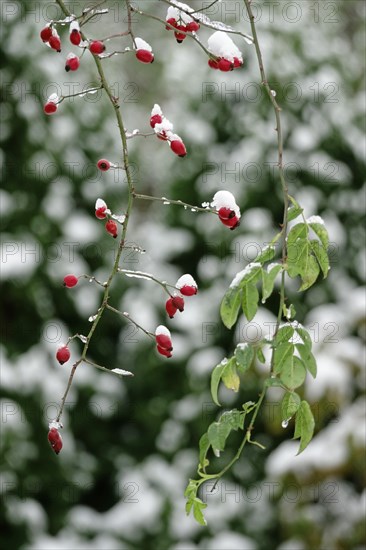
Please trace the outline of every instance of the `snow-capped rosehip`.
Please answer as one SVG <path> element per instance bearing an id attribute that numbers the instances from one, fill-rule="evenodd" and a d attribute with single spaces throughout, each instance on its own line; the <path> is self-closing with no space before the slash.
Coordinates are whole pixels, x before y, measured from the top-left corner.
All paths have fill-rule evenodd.
<path id="1" fill-rule="evenodd" d="M 196 294 L 197 294 L 198 289 L 197 284 L 193 278 L 190 274 L 186 274 L 182 276 L 181 276 L 176 283 L 176 288 L 179 289 L 181 294 L 185 296 L 192 296 Z"/>
<path id="2" fill-rule="evenodd" d="M 187 35 L 185 34 L 187 31 L 187 27 L 184 25 L 177 25 L 176 28 L 177 29 L 174 33 L 177 43 L 182 43 L 185 39 Z"/>
<path id="3" fill-rule="evenodd" d="M 72 71 L 76 71 L 79 67 L 80 66 L 80 62 L 79 57 L 72 53 L 71 53 L 67 55 L 65 67 L 66 72 Z"/>
<path id="4" fill-rule="evenodd" d="M 47 101 L 45 105 L 44 106 L 44 113 L 48 115 L 52 115 L 53 114 L 57 111 L 58 107 L 58 106 L 55 102 L 51 101 Z"/>
<path id="5" fill-rule="evenodd" d="M 233 230 L 239 226 L 240 224 L 240 220 L 235 214 L 232 218 L 228 218 L 226 219 L 220 218 L 220 221 L 226 226 L 230 227 L 231 230 Z"/>
<path id="6" fill-rule="evenodd" d="M 190 21 L 186 26 L 187 31 L 190 32 L 197 32 L 200 28 L 200 27 L 199 23 L 195 21 Z"/>
<path id="7" fill-rule="evenodd" d="M 234 68 L 240 68 L 243 64 L 243 60 L 238 59 L 240 58 L 234 57 L 233 64 L 234 62 Z"/>
<path id="8" fill-rule="evenodd" d="M 70 352 L 69 348 L 66 345 L 59 348 L 56 353 L 56 358 L 58 362 L 62 365 L 67 362 L 70 358 Z"/>
<path id="9" fill-rule="evenodd" d="M 111 220 L 108 220 L 105 226 L 106 230 L 113 238 L 117 238 L 118 232 L 118 227 L 116 222 L 110 219 Z"/>
<path id="10" fill-rule="evenodd" d="M 153 129 L 154 128 L 156 124 L 160 124 L 162 121 L 162 116 L 158 114 L 151 116 L 150 121 L 150 125 Z"/>
<path id="11" fill-rule="evenodd" d="M 147 64 L 152 63 L 154 60 L 154 56 L 152 52 L 152 47 L 147 42 L 142 39 L 138 37 L 136 37 L 134 43 L 134 45 L 136 53 L 136 58 L 141 62 Z"/>
<path id="12" fill-rule="evenodd" d="M 218 69 L 223 72 L 228 72 L 234 69 L 234 63 L 225 58 L 221 58 L 218 63 Z"/>
<path id="13" fill-rule="evenodd" d="M 235 215 L 235 211 L 230 208 L 225 207 L 221 207 L 218 211 L 219 218 L 222 220 L 229 219 L 233 218 Z"/>
<path id="14" fill-rule="evenodd" d="M 167 118 L 163 117 L 163 119 L 161 123 L 156 123 L 154 127 L 154 130 L 158 138 L 164 141 L 166 141 L 172 137 L 173 137 L 172 131 L 173 129 L 173 125 Z"/>
<path id="15" fill-rule="evenodd" d="M 53 49 L 60 53 L 61 51 L 61 41 L 59 36 L 55 28 L 53 28 L 52 31 L 52 35 L 49 40 L 48 43 L 51 47 Z"/>
<path id="16" fill-rule="evenodd" d="M 56 428 L 51 428 L 48 433 L 48 440 L 52 448 L 56 454 L 59 454 L 63 446 L 62 440 L 61 436 Z"/>
<path id="17" fill-rule="evenodd" d="M 181 312 L 185 311 L 184 310 L 184 300 L 181 296 L 175 295 L 173 295 L 172 300 L 172 304 Z"/>
<path id="18" fill-rule="evenodd" d="M 40 36 L 43 42 L 48 43 L 52 35 L 52 28 L 49 26 L 47 26 L 43 28 L 40 33 Z"/>
<path id="19" fill-rule="evenodd" d="M 170 26 L 169 25 L 176 27 L 177 25 L 177 20 L 175 18 L 171 17 L 172 18 L 166 19 L 166 23 L 167 21 L 168 25 L 166 25 L 166 30 L 172 30 Z"/>
<path id="20" fill-rule="evenodd" d="M 104 52 L 106 48 L 103 42 L 99 41 L 92 41 L 89 46 L 89 48 L 90 52 L 94 55 L 98 55 Z"/>
<path id="21" fill-rule="evenodd" d="M 96 201 L 95 208 L 95 214 L 98 219 L 105 219 L 107 214 L 107 205 L 102 199 L 98 198 Z"/>
<path id="22" fill-rule="evenodd" d="M 174 305 L 173 300 L 172 298 L 169 298 L 166 303 L 165 306 L 166 311 L 168 315 L 171 319 L 174 318 L 175 313 L 176 313 L 178 308 Z"/>
<path id="23" fill-rule="evenodd" d="M 173 350 L 170 331 L 164 326 L 160 325 L 156 328 L 155 333 L 155 337 L 157 346 L 169 352 Z"/>
<path id="24" fill-rule="evenodd" d="M 160 354 L 168 358 L 172 357 L 172 355 L 171 351 L 169 351 L 159 346 L 157 346 L 157 350 L 159 353 Z"/>
<path id="25" fill-rule="evenodd" d="M 77 21 L 73 21 L 70 25 L 70 42 L 74 45 L 78 47 L 82 39 L 80 31 L 80 27 L 78 22 Z"/>
<path id="26" fill-rule="evenodd" d="M 171 149 L 177 156 L 181 157 L 185 157 L 187 153 L 185 146 L 182 140 L 176 135 L 174 135 L 169 138 L 169 142 Z"/>
<path id="27" fill-rule="evenodd" d="M 234 229 L 240 225 L 240 216 L 241 218 L 240 210 L 235 200 L 234 196 L 230 192 L 223 190 L 217 192 L 214 196 L 211 206 L 215 208 L 218 213 L 220 221 L 226 226 L 230 227 L 230 229 Z"/>
<path id="28" fill-rule="evenodd" d="M 239 64 L 243 64 L 243 60 L 241 52 L 228 35 L 228 34 L 222 31 L 217 31 L 210 36 L 208 40 L 208 50 L 217 58 L 221 58 L 218 61 L 218 68 L 222 71 L 226 72 L 231 70 Z M 214 65 L 209 62 L 210 67 L 216 68 Z M 235 63 L 235 57 L 237 60 Z"/>
<path id="29" fill-rule="evenodd" d="M 103 171 L 107 171 L 110 169 L 111 165 L 110 161 L 109 161 L 106 159 L 101 159 L 97 162 L 97 166 L 99 170 Z"/>
<path id="30" fill-rule="evenodd" d="M 78 283 L 78 277 L 72 274 L 69 274 L 65 276 L 63 281 L 63 285 L 68 288 L 71 288 L 77 285 Z"/>

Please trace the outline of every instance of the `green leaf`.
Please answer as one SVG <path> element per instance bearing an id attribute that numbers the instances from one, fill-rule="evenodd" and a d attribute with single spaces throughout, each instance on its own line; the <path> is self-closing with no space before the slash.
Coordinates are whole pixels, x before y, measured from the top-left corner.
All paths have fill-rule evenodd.
<path id="1" fill-rule="evenodd" d="M 278 274 L 282 269 L 282 265 L 278 264 L 274 264 L 276 265 L 268 266 L 272 268 L 268 271 L 262 269 L 262 303 L 272 294 L 275 280 Z"/>
<path id="2" fill-rule="evenodd" d="M 281 374 L 282 370 L 287 370 L 292 367 L 292 360 L 294 352 L 294 345 L 288 342 L 283 342 L 278 345 L 275 349 L 274 354 L 274 374 Z"/>
<path id="3" fill-rule="evenodd" d="M 236 367 L 236 363 L 235 358 L 231 358 L 226 365 L 222 372 L 221 378 L 225 386 L 229 389 L 235 391 L 233 392 L 238 392 L 240 384 L 240 379 L 237 373 Z"/>
<path id="4" fill-rule="evenodd" d="M 265 385 L 268 387 L 283 387 L 283 384 L 280 379 L 279 379 L 275 377 L 270 377 L 265 380 Z"/>
<path id="5" fill-rule="evenodd" d="M 199 444 L 199 463 L 202 470 L 205 471 L 206 467 L 209 465 L 209 461 L 206 457 L 210 444 L 207 433 L 204 433 L 200 439 Z"/>
<path id="6" fill-rule="evenodd" d="M 211 395 L 213 400 L 216 405 L 220 406 L 220 402 L 218 400 L 218 390 L 222 374 L 229 360 L 225 359 L 221 362 L 221 363 L 214 368 L 212 373 L 211 376 Z"/>
<path id="7" fill-rule="evenodd" d="M 312 342 L 311 337 L 309 333 L 304 327 L 300 326 L 296 326 L 295 329 L 298 334 L 302 340 L 307 349 L 311 350 L 312 348 Z"/>
<path id="8" fill-rule="evenodd" d="M 314 232 L 320 240 L 325 250 L 326 251 L 327 251 L 329 244 L 329 236 L 324 224 L 320 223 L 314 223 L 310 222 L 308 225 Z"/>
<path id="9" fill-rule="evenodd" d="M 289 320 L 294 318 L 296 314 L 296 310 L 293 304 L 289 304 L 291 305 L 288 307 L 284 304 L 283 305 L 283 315 Z"/>
<path id="10" fill-rule="evenodd" d="M 307 272 L 310 254 L 310 244 L 307 238 L 301 239 L 300 238 L 295 242 L 294 242 L 288 246 L 287 253 L 288 253 L 287 262 L 288 269 L 287 270 L 290 277 L 293 278 L 298 275 L 302 275 Z"/>
<path id="11" fill-rule="evenodd" d="M 311 351 L 306 345 L 302 344 L 296 344 L 296 347 L 305 366 L 312 376 L 315 378 L 317 374 L 317 364 L 314 356 Z"/>
<path id="12" fill-rule="evenodd" d="M 242 273 L 242 277 L 239 284 L 241 288 L 249 283 L 253 284 L 257 282 L 260 278 L 262 269 L 262 267 L 259 263 L 255 262 L 251 262 L 241 273 Z"/>
<path id="13" fill-rule="evenodd" d="M 218 421 L 211 424 L 208 429 L 207 433 L 210 444 L 215 454 L 218 456 L 220 451 L 225 449 L 226 440 L 232 430 L 242 429 L 244 422 L 244 413 L 234 409 L 234 410 L 223 413 Z"/>
<path id="14" fill-rule="evenodd" d="M 202 510 L 206 508 L 207 506 L 201 499 L 197 498 L 195 498 L 193 502 L 193 513 L 195 520 L 201 525 L 206 527 L 207 523 L 204 517 Z"/>
<path id="15" fill-rule="evenodd" d="M 263 248 L 262 252 L 255 258 L 254 263 L 260 263 L 262 264 L 273 259 L 276 253 L 276 249 L 274 245 L 270 244 Z"/>
<path id="16" fill-rule="evenodd" d="M 220 311 L 221 318 L 224 325 L 229 329 L 234 325 L 237 319 L 240 308 L 241 302 L 241 294 L 242 292 L 240 287 L 229 287 L 224 296 L 221 304 Z"/>
<path id="17" fill-rule="evenodd" d="M 291 229 L 288 235 L 287 242 L 288 246 L 292 245 L 294 243 L 299 239 L 304 239 L 306 240 L 308 233 L 308 228 L 306 224 L 304 223 L 298 223 Z"/>
<path id="18" fill-rule="evenodd" d="M 294 439 L 300 438 L 300 445 L 299 450 L 297 454 L 300 454 L 307 446 L 312 439 L 315 425 L 315 423 L 313 415 L 309 405 L 306 401 L 303 400 L 296 414 Z"/>
<path id="19" fill-rule="evenodd" d="M 287 216 L 288 222 L 289 222 L 297 218 L 303 211 L 303 209 L 298 205 L 299 206 L 294 206 L 288 209 Z"/>
<path id="20" fill-rule="evenodd" d="M 275 347 L 282 342 L 287 342 L 292 338 L 295 329 L 290 325 L 285 325 L 281 327 L 280 327 L 277 332 L 274 339 L 274 345 Z"/>
<path id="21" fill-rule="evenodd" d="M 256 313 L 258 308 L 259 294 L 257 289 L 255 285 L 248 282 L 242 289 L 242 305 L 243 311 L 248 321 L 251 321 L 254 317 Z"/>
<path id="22" fill-rule="evenodd" d="M 282 420 L 286 421 L 290 419 L 296 413 L 299 408 L 301 400 L 298 394 L 294 392 L 286 392 L 283 398 L 281 405 L 281 412 Z"/>
<path id="23" fill-rule="evenodd" d="M 192 500 L 196 497 L 198 486 L 199 486 L 197 481 L 192 479 L 189 479 L 189 481 L 184 493 L 185 498 Z"/>
<path id="24" fill-rule="evenodd" d="M 280 378 L 284 385 L 290 389 L 294 389 L 302 385 L 306 377 L 306 370 L 305 366 L 301 360 L 296 356 L 292 356 L 291 360 L 286 362 L 283 367 L 280 373 Z"/>
<path id="25" fill-rule="evenodd" d="M 247 343 L 242 344 L 238 344 L 235 350 L 234 354 L 237 364 L 239 370 L 242 374 L 249 369 L 253 361 L 255 354 L 253 347 Z"/>
<path id="26" fill-rule="evenodd" d="M 318 277 L 320 270 L 319 265 L 314 256 L 309 255 L 305 270 L 302 272 L 301 276 L 303 283 L 299 289 L 300 292 L 307 289 L 313 285 Z"/>
<path id="27" fill-rule="evenodd" d="M 312 240 L 310 243 L 312 251 L 318 262 L 323 274 L 323 277 L 326 278 L 328 274 L 330 268 L 328 255 L 325 248 L 318 242 L 320 241 Z"/>

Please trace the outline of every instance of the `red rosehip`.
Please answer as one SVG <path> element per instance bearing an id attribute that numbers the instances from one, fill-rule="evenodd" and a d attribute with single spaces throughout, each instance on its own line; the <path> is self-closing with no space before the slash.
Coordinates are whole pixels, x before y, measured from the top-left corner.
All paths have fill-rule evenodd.
<path id="1" fill-rule="evenodd" d="M 191 22 L 187 24 L 186 28 L 188 32 L 197 32 L 200 28 L 200 24 L 195 21 L 191 21 Z"/>
<path id="2" fill-rule="evenodd" d="M 55 103 L 51 101 L 48 101 L 44 106 L 44 110 L 45 114 L 50 115 L 54 114 L 57 110 L 58 109 L 58 105 Z"/>
<path id="3" fill-rule="evenodd" d="M 154 128 L 156 124 L 160 124 L 162 121 L 163 120 L 161 115 L 157 114 L 155 115 L 153 115 L 150 119 L 150 125 L 153 129 Z"/>
<path id="4" fill-rule="evenodd" d="M 58 35 L 54 35 L 54 33 L 50 38 L 48 42 L 52 49 L 53 49 L 60 53 L 61 51 L 61 41 Z"/>
<path id="5" fill-rule="evenodd" d="M 116 222 L 112 220 L 108 220 L 105 226 L 107 232 L 112 235 L 113 238 L 117 238 L 118 232 L 118 227 Z"/>
<path id="6" fill-rule="evenodd" d="M 169 298 L 166 303 L 165 306 L 166 311 L 170 318 L 172 319 L 177 311 L 178 308 L 174 305 L 173 300 L 172 298 Z"/>
<path id="7" fill-rule="evenodd" d="M 67 362 L 70 358 L 70 351 L 68 347 L 67 346 L 63 346 L 59 348 L 56 353 L 56 358 L 58 362 L 62 365 Z"/>
<path id="8" fill-rule="evenodd" d="M 186 285 L 185 285 L 180 288 L 181 295 L 182 294 L 186 296 L 192 296 L 197 294 L 197 287 Z"/>
<path id="9" fill-rule="evenodd" d="M 159 346 L 157 346 L 157 351 L 162 355 L 168 358 L 172 357 L 172 355 L 171 351 L 169 351 Z"/>
<path id="10" fill-rule="evenodd" d="M 73 274 L 69 274 L 64 277 L 64 281 L 63 283 L 65 287 L 70 288 L 71 288 L 77 285 L 78 283 L 78 278 L 74 275 Z"/>
<path id="11" fill-rule="evenodd" d="M 234 58 L 234 68 L 238 68 L 242 66 L 243 64 L 243 63 L 239 58 L 235 57 Z"/>
<path id="12" fill-rule="evenodd" d="M 97 167 L 102 171 L 107 171 L 110 169 L 111 165 L 111 163 L 106 159 L 100 159 L 97 163 Z"/>
<path id="13" fill-rule="evenodd" d="M 140 49 L 136 51 L 136 58 L 141 62 L 147 64 L 152 63 L 154 60 L 154 56 L 152 52 L 148 50 Z"/>
<path id="14" fill-rule="evenodd" d="M 69 54 L 67 58 L 65 68 L 66 72 L 72 71 L 76 71 L 79 67 L 80 66 L 80 62 L 79 57 L 73 54 Z"/>
<path id="15" fill-rule="evenodd" d="M 235 211 L 230 209 L 230 208 L 225 207 L 221 207 L 218 212 L 219 217 L 221 221 L 223 220 L 227 220 L 233 218 L 235 215 Z"/>
<path id="16" fill-rule="evenodd" d="M 176 283 L 176 288 L 178 288 L 179 289 L 181 294 L 187 296 L 191 296 L 197 294 L 197 284 L 191 275 L 187 274 L 186 274 L 182 276 L 181 276 Z"/>
<path id="17" fill-rule="evenodd" d="M 234 69 L 234 64 L 228 60 L 222 57 L 218 63 L 218 67 L 220 71 L 227 72 L 228 72 Z"/>
<path id="18" fill-rule="evenodd" d="M 184 25 L 177 25 L 176 28 L 177 29 L 174 33 L 177 43 L 181 43 L 185 40 L 186 36 L 187 35 L 182 33 L 185 33 L 187 31 L 187 27 Z M 179 31 L 183 31 L 184 32 L 179 32 Z"/>
<path id="19" fill-rule="evenodd" d="M 106 48 L 105 47 L 104 43 L 100 41 L 92 41 L 89 46 L 89 48 L 90 52 L 94 55 L 98 55 L 104 52 Z"/>
<path id="20" fill-rule="evenodd" d="M 106 217 L 106 212 L 105 214 L 106 207 L 101 207 L 95 210 L 95 214 L 98 219 L 105 219 Z"/>
<path id="21" fill-rule="evenodd" d="M 181 296 L 175 295 L 172 298 L 172 303 L 175 307 L 177 309 L 181 312 L 185 311 L 184 310 L 184 300 Z"/>
<path id="22" fill-rule="evenodd" d="M 166 22 L 174 27 L 177 27 L 177 22 L 175 18 L 169 18 Z M 166 26 L 166 30 L 172 30 L 167 24 Z"/>
<path id="23" fill-rule="evenodd" d="M 173 350 L 170 331 L 165 327 L 165 326 L 161 325 L 156 328 L 155 334 L 156 342 L 157 346 L 169 352 Z"/>
<path id="24" fill-rule="evenodd" d="M 82 39 L 81 34 L 77 29 L 73 29 L 70 34 L 70 42 L 74 45 L 78 47 Z"/>
<path id="25" fill-rule="evenodd" d="M 45 29 L 44 27 L 40 33 L 40 36 L 43 42 L 49 42 L 50 39 L 52 35 L 52 29 L 50 26 L 46 26 Z"/>
<path id="26" fill-rule="evenodd" d="M 59 454 L 63 446 L 62 440 L 61 436 L 56 428 L 51 428 L 48 433 L 48 440 L 52 448 L 56 454 Z"/>
<path id="27" fill-rule="evenodd" d="M 219 68 L 219 62 L 220 61 L 216 60 L 210 58 L 208 61 L 208 65 L 213 69 L 218 70 Z"/>
<path id="28" fill-rule="evenodd" d="M 185 146 L 183 142 L 183 141 L 175 139 L 176 140 L 171 141 L 170 143 L 171 149 L 177 156 L 181 157 L 185 157 L 187 153 Z"/>
<path id="29" fill-rule="evenodd" d="M 220 218 L 220 221 L 226 226 L 230 227 L 231 230 L 233 230 L 239 226 L 240 224 L 240 220 L 234 213 L 234 216 L 230 218 L 224 219 L 225 218 Z"/>

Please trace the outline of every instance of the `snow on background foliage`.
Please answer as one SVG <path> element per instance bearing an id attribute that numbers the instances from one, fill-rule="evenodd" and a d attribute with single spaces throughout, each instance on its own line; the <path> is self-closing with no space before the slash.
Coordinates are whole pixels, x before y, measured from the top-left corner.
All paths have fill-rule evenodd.
<path id="1" fill-rule="evenodd" d="M 154 138 L 135 138 L 128 141 L 138 190 L 199 205 L 221 189 L 232 192 L 242 214 L 240 228 L 231 233 L 213 216 L 160 204 L 138 203 L 131 220 L 130 246 L 141 246 L 147 254 L 126 250 L 125 268 L 149 272 L 173 284 L 184 273 L 192 273 L 200 288 L 197 296 L 187 299 L 184 313 L 169 322 L 164 313 L 164 292 L 151 281 L 122 278 L 114 303 L 150 330 L 162 323 L 168 326 L 174 342 L 174 358 L 163 360 L 146 337 L 119 319 L 106 315 L 95 343 L 95 362 L 133 372 L 134 376 L 123 380 L 81 365 L 75 378 L 63 419 L 63 451 L 54 458 L 45 437 L 68 379 L 68 368 L 55 365 L 54 349 L 72 333 L 87 331 L 88 317 L 96 314 L 101 291 L 86 281 L 66 294 L 60 283 L 67 272 L 88 273 L 106 281 L 114 254 L 114 244 L 104 234 L 103 226 L 94 216 L 95 200 L 102 195 L 113 212 L 123 212 L 126 190 L 123 172 L 110 171 L 102 176 L 93 168 L 97 159 L 105 156 L 118 163 L 120 150 L 112 114 L 99 94 L 63 103 L 53 120 L 45 120 L 41 104 L 52 93 L 61 94 L 71 84 L 96 82 L 93 63 L 86 55 L 77 74 L 65 76 L 62 57 L 43 46 L 38 37 L 49 2 L 16 3 L 4 32 L 6 97 L 2 125 L 4 184 L 1 200 L 4 229 L 2 244 L 3 309 L 6 322 L 4 344 L 1 349 L 2 401 L 2 451 L 5 459 L 2 475 L 4 533 L 9 547 L 39 550 L 138 548 L 185 550 L 362 548 L 364 499 L 363 491 L 365 356 L 364 228 L 361 222 L 364 209 L 364 100 L 361 53 L 365 7 L 361 1 L 305 3 L 257 4 L 257 24 L 270 83 L 283 110 L 286 171 L 292 195 L 302 204 L 305 217 L 321 215 L 331 235 L 331 269 L 327 282 L 320 282 L 304 296 L 296 294 L 296 284 L 288 285 L 300 320 L 312 333 L 318 365 L 318 379 L 306 379 L 305 396 L 313 405 L 318 434 L 299 458 L 292 437 L 293 424 L 283 430 L 278 409 L 279 390 L 271 389 L 256 435 L 268 451 L 250 449 L 233 469 L 235 476 L 223 480 L 212 494 L 206 490 L 208 528 L 202 529 L 184 514 L 183 490 L 196 465 L 198 438 L 217 415 L 209 394 L 210 372 L 237 343 L 261 338 L 273 328 L 274 311 L 261 308 L 250 325 L 242 317 L 232 335 L 219 323 L 219 301 L 232 280 L 271 239 L 281 217 L 280 193 L 275 173 L 276 151 L 273 115 L 260 88 L 254 49 L 239 36 L 229 35 L 243 55 L 244 67 L 229 74 L 209 69 L 204 52 L 189 39 L 179 46 L 164 26 L 136 16 L 136 32 L 153 47 L 155 63 L 143 67 L 129 54 L 103 61 L 121 103 L 127 128 L 148 131 L 151 105 L 158 103 L 188 147 L 188 157 L 180 160 Z M 124 29 L 126 13 L 109 0 L 112 18 L 105 14 L 89 33 L 104 37 Z M 206 15 L 236 28 L 245 7 L 227 0 L 209 8 Z M 257 395 L 256 378 L 265 372 L 260 364 L 245 382 L 244 399 Z M 138 7 L 166 19 L 166 4 L 141 0 Z M 228 408 L 236 405 L 236 395 L 224 391 L 222 398 Z M 205 45 L 213 30 L 202 27 L 198 34 Z M 246 17 L 239 28 L 250 34 Z M 72 342 L 69 349 L 76 355 L 78 342 Z"/>

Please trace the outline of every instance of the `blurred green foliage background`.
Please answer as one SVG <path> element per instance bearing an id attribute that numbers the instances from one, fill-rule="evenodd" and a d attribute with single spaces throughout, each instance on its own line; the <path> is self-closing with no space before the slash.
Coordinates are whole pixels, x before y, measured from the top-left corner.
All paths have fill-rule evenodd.
<path id="1" fill-rule="evenodd" d="M 305 209 L 306 215 L 320 214 L 330 232 L 332 273 L 304 294 L 297 293 L 297 283 L 290 283 L 286 292 L 298 311 L 297 318 L 312 331 L 319 370 L 318 380 L 307 380 L 303 394 L 311 402 L 316 421 L 316 437 L 304 454 L 295 458 L 297 444 L 291 441 L 293 426 L 282 430 L 276 389 L 272 389 L 256 427 L 256 438 L 266 446 L 265 452 L 252 446 L 214 492 L 206 488 L 208 526 L 204 529 L 185 516 L 183 492 L 189 476 L 194 476 L 199 438 L 218 412 L 209 395 L 210 370 L 239 342 L 262 338 L 275 322 L 276 293 L 249 325 L 243 318 L 231 333 L 219 321 L 219 302 L 231 280 L 273 236 L 281 221 L 282 201 L 275 168 L 276 152 L 273 111 L 262 90 L 253 47 L 235 37 L 245 59 L 244 69 L 228 74 L 210 70 L 203 52 L 190 39 L 179 45 L 161 23 L 139 16 L 133 17 L 134 32 L 152 44 L 156 62 L 145 67 L 130 52 L 103 61 L 128 128 L 148 132 L 151 107 L 158 102 L 188 146 L 188 157 L 180 160 L 156 139 L 138 137 L 129 141 L 136 190 L 198 205 L 211 200 L 217 189 L 229 189 L 235 196 L 243 214 L 240 228 L 231 233 L 213 217 L 155 203 L 137 202 L 130 223 L 128 242 L 146 249 L 146 254 L 125 250 L 124 267 L 149 271 L 173 284 L 182 273 L 192 273 L 199 285 L 199 295 L 187 300 L 186 311 L 170 322 L 165 316 L 163 291 L 150 282 L 121 278 L 113 287 L 112 302 L 151 331 L 160 323 L 169 325 L 174 337 L 175 356 L 168 361 L 157 355 L 149 340 L 109 312 L 102 318 L 90 349 L 94 361 L 107 367 L 133 370 L 135 377 L 122 381 L 85 365 L 79 367 L 65 410 L 62 454 L 54 456 L 47 441 L 48 422 L 54 418 L 68 378 L 69 365 L 59 366 L 54 359 L 55 349 L 72 334 L 88 332 L 88 317 L 96 313 L 101 295 L 98 288 L 86 282 L 69 291 L 61 285 L 65 273 L 88 274 L 107 279 L 116 246 L 94 215 L 94 201 L 101 196 L 116 213 L 123 213 L 128 195 L 123 172 L 99 173 L 94 165 L 101 156 L 120 163 L 120 144 L 111 106 L 102 94 L 65 100 L 54 117 L 43 115 L 43 104 L 50 93 L 71 94 L 98 83 L 94 62 L 87 51 L 76 73 L 64 73 L 65 56 L 76 48 L 69 44 L 67 26 L 60 30 L 63 46 L 61 55 L 45 47 L 38 32 L 61 13 L 52 1 L 6 1 L 2 1 L 2 111 L 2 180 L 1 203 L 2 247 L 1 448 L 1 530 L 7 549 L 125 549 L 168 550 L 213 549 L 349 550 L 364 548 L 365 474 L 364 338 L 365 334 L 364 249 L 365 104 L 364 87 L 365 3 L 356 0 L 321 2 L 254 2 L 267 73 L 283 112 L 286 172 L 291 192 Z M 84 28 L 88 37 L 102 38 L 127 29 L 124 1 L 107 0 L 108 14 L 96 18 Z M 250 33 L 243 2 L 226 0 L 206 9 L 208 16 Z M 257 395 L 265 373 L 260 364 L 244 378 L 239 395 L 221 394 L 225 407 L 237 406 Z M 166 7 L 161 1 L 138 1 L 139 8 L 165 19 Z M 107 42 L 108 52 L 131 46 L 127 37 Z M 80 0 L 66 3 L 76 15 L 93 3 Z M 240 442 L 234 439 L 218 463 L 227 463 Z M 205 44 L 211 31 L 202 29 L 198 35 Z M 198 9 L 211 3 L 195 0 L 189 4 Z M 82 348 L 72 345 L 73 357 Z"/>

